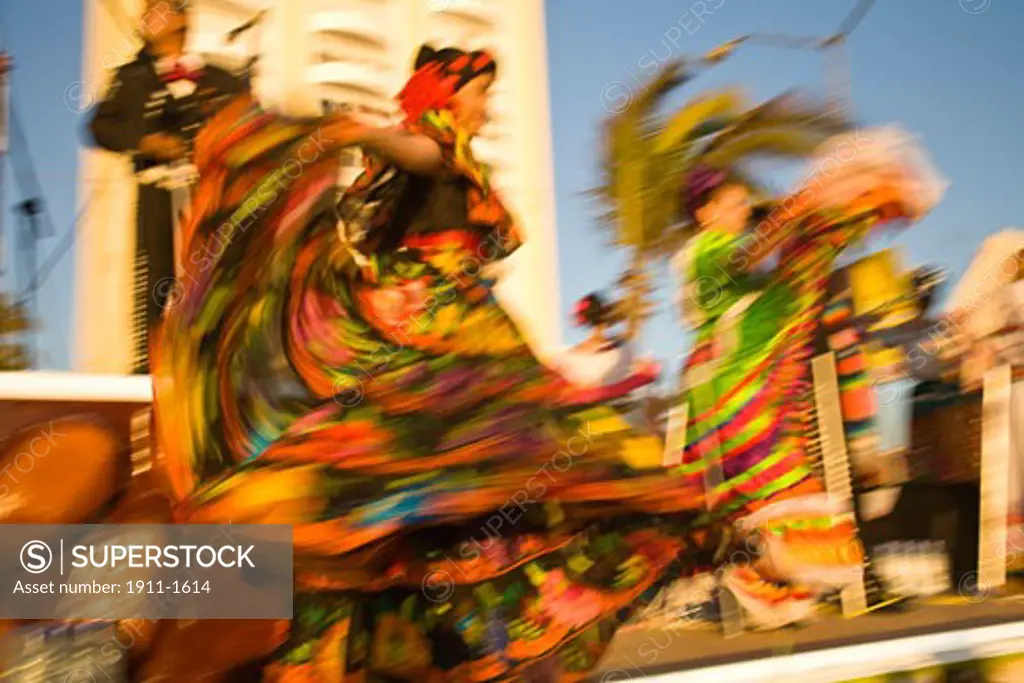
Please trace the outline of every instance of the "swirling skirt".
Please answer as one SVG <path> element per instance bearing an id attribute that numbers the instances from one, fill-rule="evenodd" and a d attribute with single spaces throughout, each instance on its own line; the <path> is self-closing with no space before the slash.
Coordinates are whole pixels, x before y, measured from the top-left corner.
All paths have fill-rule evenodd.
<path id="1" fill-rule="evenodd" d="M 602 402 L 625 395 L 644 379 L 599 391 L 577 389 L 540 363 L 471 263 L 481 258 L 481 234 L 456 228 L 428 244 L 372 258 L 358 267 L 339 239 L 333 215 L 335 166 L 324 121 L 286 122 L 241 102 L 225 110 L 201 134 L 196 155 L 201 178 L 186 234 L 184 294 L 168 314 L 154 355 L 157 422 L 182 521 L 292 524 L 296 558 L 297 604 L 291 634 L 274 668 L 277 681 L 397 680 L 494 681 L 515 679 L 529 664 L 556 656 L 565 672 L 581 674 L 595 665 L 620 621 L 665 579 L 682 551 L 689 514 L 703 504 L 697 487 L 660 472 L 661 442 L 632 432 L 617 410 Z"/>

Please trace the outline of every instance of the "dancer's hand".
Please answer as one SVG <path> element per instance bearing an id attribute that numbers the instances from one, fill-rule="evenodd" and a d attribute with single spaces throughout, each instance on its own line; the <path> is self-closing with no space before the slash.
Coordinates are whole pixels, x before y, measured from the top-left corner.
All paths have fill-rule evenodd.
<path id="1" fill-rule="evenodd" d="M 13 65 L 13 61 L 9 55 L 4 52 L 0 52 L 0 79 L 4 76 L 12 69 Z"/>
<path id="2" fill-rule="evenodd" d="M 181 139 L 172 135 L 161 133 L 154 133 L 143 137 L 140 141 L 139 146 L 140 152 L 152 158 L 167 161 L 174 161 L 185 157 L 185 145 Z"/>
<path id="3" fill-rule="evenodd" d="M 638 359 L 633 366 L 633 371 L 636 375 L 647 378 L 656 379 L 661 373 L 661 367 L 659 363 L 652 359 Z"/>

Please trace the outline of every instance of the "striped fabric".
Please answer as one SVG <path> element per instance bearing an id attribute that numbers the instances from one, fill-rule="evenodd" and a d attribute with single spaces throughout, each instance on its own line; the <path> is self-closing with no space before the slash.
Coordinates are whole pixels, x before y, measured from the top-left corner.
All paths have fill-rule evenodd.
<path id="1" fill-rule="evenodd" d="M 823 320 L 829 348 L 835 353 L 839 383 L 843 421 L 848 450 L 854 455 L 865 454 L 877 449 L 879 443 L 876 425 L 876 408 L 872 393 L 871 377 L 867 354 L 862 344 L 863 332 L 850 324 L 854 311 L 852 298 L 848 289 L 843 289 L 832 296 L 826 308 Z"/>
<path id="2" fill-rule="evenodd" d="M 132 307 L 130 328 L 132 353 L 131 366 L 132 373 L 143 374 L 150 372 L 150 328 L 153 323 L 150 319 L 150 307 L 154 302 L 149 299 L 178 289 L 167 282 L 152 282 L 149 256 L 141 230 L 137 228 L 135 253 L 133 267 Z M 175 277 L 180 279 L 188 273 L 183 272 L 181 234 L 184 219 L 191 201 L 191 193 L 188 185 L 170 190 L 171 223 L 173 232 L 172 241 L 174 252 L 172 256 L 175 264 Z"/>
<path id="3" fill-rule="evenodd" d="M 813 414 L 810 363 L 823 322 L 841 326 L 850 313 L 846 301 L 829 302 L 826 291 L 835 262 L 844 248 L 865 238 L 884 218 L 869 205 L 858 211 L 774 223 L 772 235 L 732 235 L 705 228 L 690 247 L 686 273 L 695 299 L 689 303 L 691 318 L 705 321 L 697 328 L 695 346 L 685 366 L 682 400 L 688 402 L 691 417 L 682 465 L 672 473 L 705 484 L 709 519 L 741 521 L 755 514 L 763 523 L 781 559 L 769 575 L 742 564 L 727 568 L 726 582 L 749 618 L 763 625 L 776 625 L 805 610 L 808 597 L 799 577 L 861 566 L 863 555 L 853 525 L 814 501 L 823 501 L 824 483 L 810 456 Z M 839 332 L 828 340 L 836 352 L 844 419 L 850 435 L 859 440 L 870 434 L 871 416 L 863 353 L 857 335 Z M 774 279 L 764 286 L 755 275 L 756 253 L 766 241 L 776 241 L 780 253 Z M 778 588 L 777 581 L 791 579 L 790 588 Z M 853 576 L 851 572 L 835 571 L 833 576 Z"/>
<path id="4" fill-rule="evenodd" d="M 749 304 L 753 288 L 758 286 L 750 273 L 725 268 L 722 264 L 742 263 L 749 237 L 735 237 L 712 231 L 701 232 L 692 248 L 688 275 L 703 297 L 694 303 L 704 312 L 708 321 L 697 329 L 696 344 L 683 373 L 692 416 L 681 474 L 693 476 L 712 464 L 723 467 L 724 480 L 715 495 L 719 515 L 742 515 L 776 501 L 822 489 L 805 464 L 807 418 L 811 409 L 804 398 L 810 385 L 809 362 L 820 326 L 829 330 L 828 345 L 836 354 L 846 435 L 854 448 L 869 448 L 874 444 L 873 411 L 866 358 L 858 331 L 844 324 L 853 313 L 849 297 L 841 293 L 830 301 L 825 294 L 834 262 L 845 247 L 865 237 L 879 220 L 867 210 L 859 215 L 819 218 L 798 224 L 799 232 L 783 244 L 777 281 L 756 291 L 756 299 Z M 737 317 L 729 313 L 742 301 L 744 309 Z"/>
<path id="5" fill-rule="evenodd" d="M 132 352 L 131 367 L 133 373 L 147 373 L 149 369 L 148 324 L 148 308 L 147 293 L 150 289 L 148 273 L 148 258 L 140 238 L 136 247 L 133 268 L 133 283 L 131 328 L 131 344 Z"/>

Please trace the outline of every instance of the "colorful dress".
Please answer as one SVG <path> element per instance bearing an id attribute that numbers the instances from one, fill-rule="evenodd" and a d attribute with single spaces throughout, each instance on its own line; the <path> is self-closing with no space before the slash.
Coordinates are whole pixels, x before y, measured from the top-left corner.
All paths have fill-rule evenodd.
<path id="1" fill-rule="evenodd" d="M 677 532 L 702 504 L 699 490 L 683 479 L 662 476 L 660 440 L 633 433 L 618 412 L 602 404 L 654 379 L 633 375 L 610 387 L 578 388 L 538 361 L 480 272 L 519 247 L 520 236 L 449 112 L 431 111 L 413 128 L 439 142 L 449 173 L 437 180 L 412 176 L 369 156 L 365 173 L 338 203 L 336 154 L 346 141 L 328 120 L 296 121 L 272 116 L 244 98 L 227 108 L 203 131 L 196 149 L 201 178 L 187 231 L 182 295 L 167 317 L 156 354 L 156 407 L 162 446 L 183 520 L 192 522 L 281 523 L 294 525 L 297 595 L 291 635 L 280 651 L 271 681 L 495 681 L 515 679 L 532 663 L 556 656 L 571 679 L 595 666 L 618 624 L 656 590 L 686 544 Z M 653 524 L 651 514 L 663 515 L 665 526 Z"/>
<path id="2" fill-rule="evenodd" d="M 697 332 L 694 347 L 683 369 L 684 400 L 688 405 L 687 443 L 682 463 L 672 474 L 700 480 L 706 488 L 710 519 L 725 519 L 748 531 L 759 531 L 764 541 L 757 561 L 750 552 L 741 553 L 725 574 L 725 582 L 755 622 L 775 626 L 805 617 L 820 593 L 859 579 L 863 556 L 851 514 L 829 498 L 808 457 L 811 410 L 810 362 L 826 316 L 826 286 L 836 260 L 844 248 L 859 241 L 884 220 L 900 217 L 900 196 L 881 189 L 839 214 L 807 213 L 800 208 L 804 198 L 792 198 L 760 225 L 740 235 L 706 228 L 688 244 L 682 259 L 687 283 L 684 306 L 688 320 Z M 832 346 L 840 348 L 839 365 L 846 395 L 869 388 L 863 381 L 865 357 L 853 339 L 832 339 Z M 767 256 L 778 253 L 778 265 L 768 276 L 758 270 Z"/>

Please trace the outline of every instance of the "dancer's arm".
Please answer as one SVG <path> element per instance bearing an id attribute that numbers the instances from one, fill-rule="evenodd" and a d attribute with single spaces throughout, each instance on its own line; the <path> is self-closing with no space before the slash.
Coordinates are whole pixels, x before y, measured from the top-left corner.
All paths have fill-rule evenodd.
<path id="1" fill-rule="evenodd" d="M 362 136 L 362 144 L 367 148 L 407 171 L 419 175 L 434 175 L 440 173 L 444 167 L 441 149 L 437 142 L 425 135 L 414 133 L 398 128 L 368 128 Z"/>
<path id="2" fill-rule="evenodd" d="M 753 229 L 737 239 L 726 248 L 722 248 L 719 266 L 734 275 L 751 273 L 770 255 L 776 250 L 788 235 L 797 228 L 800 220 L 807 216 L 809 200 L 803 193 L 798 193 L 786 198 L 761 216 Z"/>
<path id="3" fill-rule="evenodd" d="M 904 172 L 888 171 L 863 175 L 861 186 L 844 193 L 830 193 L 822 190 L 820 180 L 818 187 L 805 186 L 785 198 L 759 220 L 755 228 L 736 240 L 727 251 L 727 257 L 718 266 L 734 274 L 750 274 L 787 239 L 797 231 L 807 230 L 808 222 L 845 223 L 863 223 L 865 227 L 895 220 L 914 220 L 921 212 L 915 209 L 907 199 Z"/>
<path id="4" fill-rule="evenodd" d="M 426 135 L 412 132 L 399 128 L 385 128 L 364 124 L 346 113 L 327 117 L 323 126 L 321 138 L 330 151 L 339 151 L 344 147 L 359 146 L 408 172 L 419 175 L 433 175 L 441 173 L 444 167 L 444 162 L 440 145 Z"/>

